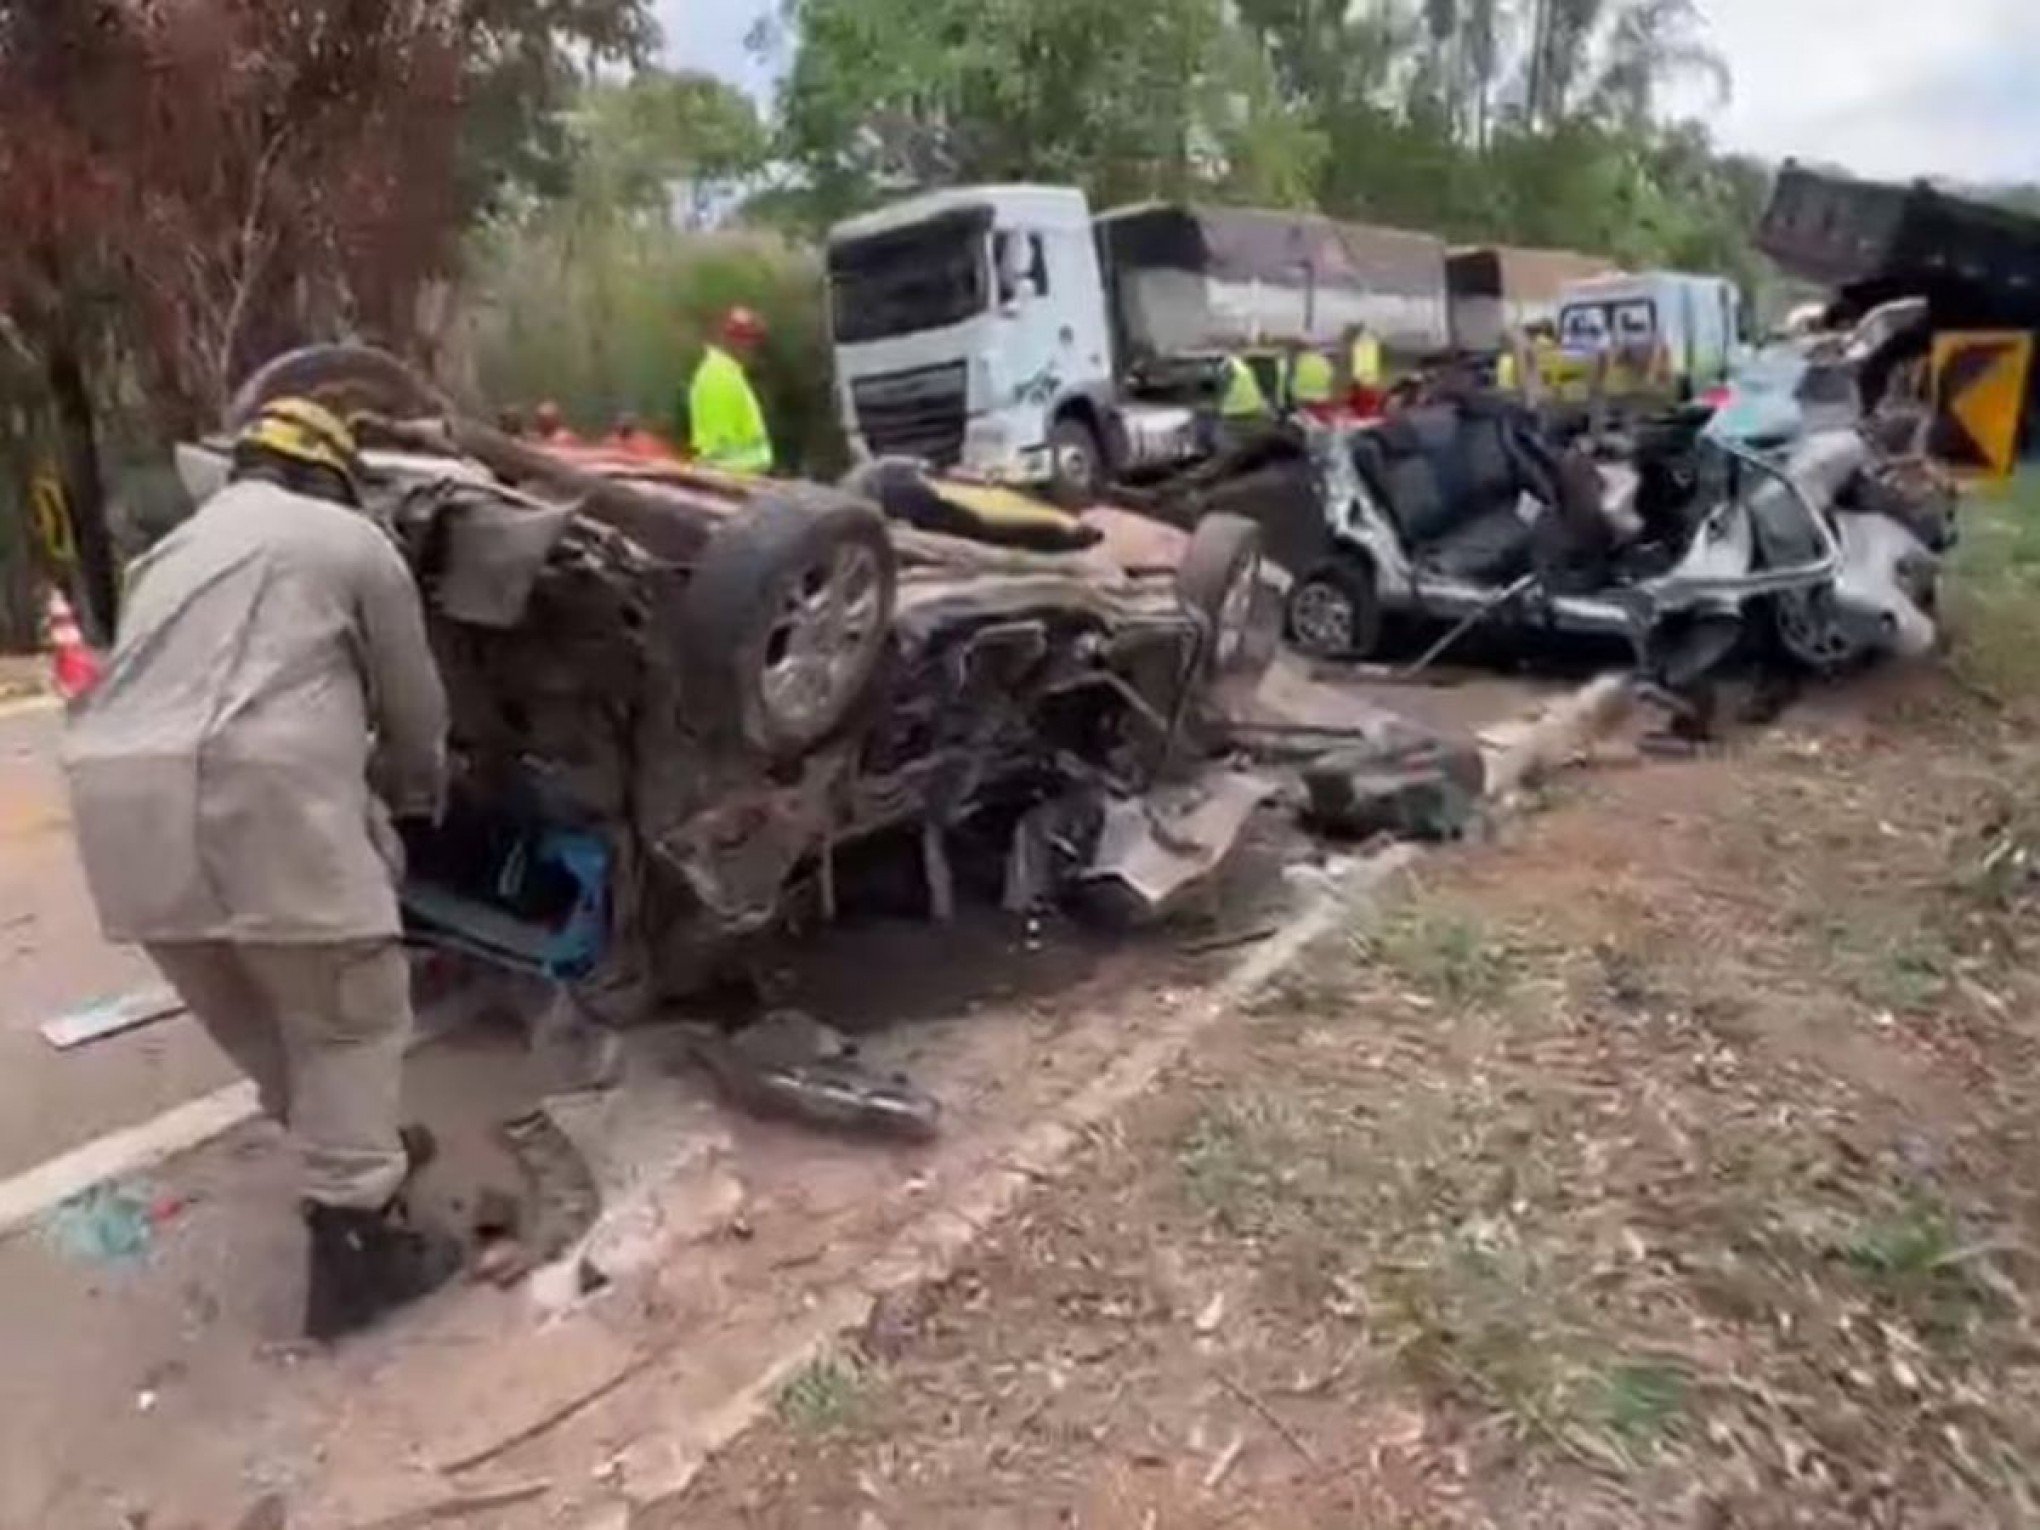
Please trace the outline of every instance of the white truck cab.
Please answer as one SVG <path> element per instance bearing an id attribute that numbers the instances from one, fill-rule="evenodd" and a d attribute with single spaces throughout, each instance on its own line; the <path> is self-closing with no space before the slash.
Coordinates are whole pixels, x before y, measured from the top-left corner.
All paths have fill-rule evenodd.
<path id="1" fill-rule="evenodd" d="M 1093 215 L 1082 192 L 1065 186 L 991 185 L 932 192 L 839 224 L 828 237 L 827 264 L 839 407 L 852 445 L 864 456 L 904 455 L 1016 485 L 1047 485 L 1067 501 L 1094 499 L 1109 479 L 1167 470 L 1206 455 L 1216 440 L 1213 418 L 1229 357 L 1255 355 L 1272 375 L 1290 347 L 1329 350 L 1364 324 L 1382 344 L 1417 354 L 1447 343 L 1445 246 L 1428 235 L 1348 224 L 1301 212 L 1149 203 Z"/>
<path id="2" fill-rule="evenodd" d="M 1067 464 L 1071 475 L 1102 483 L 1102 419 L 1088 404 L 1107 407 L 1113 370 L 1107 303 L 1086 198 L 1074 188 L 1001 184 L 934 192 L 846 221 L 830 232 L 827 263 L 839 402 L 846 429 L 862 455 L 912 455 L 944 468 L 960 464 L 995 480 L 1033 484 L 1054 477 L 1055 451 L 1089 453 L 1087 462 Z"/>

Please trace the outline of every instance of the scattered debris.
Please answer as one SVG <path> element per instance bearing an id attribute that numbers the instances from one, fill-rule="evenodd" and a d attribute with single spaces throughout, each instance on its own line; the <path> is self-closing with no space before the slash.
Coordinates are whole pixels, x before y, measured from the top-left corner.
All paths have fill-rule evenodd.
<path id="1" fill-rule="evenodd" d="M 144 1258 L 150 1249 L 158 1219 L 153 1213 L 158 1198 L 144 1188 L 105 1182 L 61 1203 L 45 1220 L 44 1227 L 49 1243 L 68 1257 L 81 1262 L 97 1264 L 134 1262 Z"/>
<path id="2" fill-rule="evenodd" d="M 1193 1330 L 1200 1335 L 1210 1335 L 1217 1330 L 1223 1319 L 1227 1304 L 1226 1292 L 1220 1290 L 1214 1294 L 1193 1321 Z"/>
<path id="3" fill-rule="evenodd" d="M 525 1180 L 525 1197 L 514 1218 L 514 1247 L 522 1255 L 513 1272 L 502 1278 L 514 1279 L 538 1265 L 559 1258 L 593 1228 L 602 1203 L 587 1164 L 575 1146 L 544 1109 L 536 1109 L 505 1122 L 498 1130 Z"/>
<path id="4" fill-rule="evenodd" d="M 1476 819 L 1480 800 L 1477 788 L 1470 791 L 1454 773 L 1440 764 L 1383 765 L 1366 753 L 1341 751 L 1316 760 L 1301 773 L 1308 798 L 1306 821 L 1314 828 L 1343 838 L 1363 840 L 1381 833 L 1416 840 L 1459 839 Z"/>
<path id="5" fill-rule="evenodd" d="M 120 1034 L 183 1012 L 183 1001 L 168 986 L 154 986 L 100 1001 L 44 1022 L 38 1029 L 44 1040 L 60 1051 Z"/>
<path id="6" fill-rule="evenodd" d="M 1243 1432 L 1236 1431 L 1226 1446 L 1213 1461 L 1203 1477 L 1202 1486 L 1206 1492 L 1215 1491 L 1235 1466 L 1244 1448 L 1245 1438 Z"/>
<path id="7" fill-rule="evenodd" d="M 832 1129 L 873 1132 L 917 1141 L 930 1140 L 939 1129 L 940 1103 L 899 1074 L 882 1075 L 862 1064 L 847 1038 L 806 1016 L 782 1011 L 731 1035 L 709 1027 L 689 1027 L 688 1046 L 723 1090 L 741 1106 L 760 1115 L 791 1118 Z"/>
<path id="8" fill-rule="evenodd" d="M 1274 794 L 1277 785 L 1264 775 L 1240 771 L 1213 772 L 1186 783 L 1161 786 L 1139 797 L 1115 799 L 1106 804 L 1096 849 L 1079 879 L 1094 905 L 1101 892 L 1109 895 L 1114 913 L 1126 924 L 1146 924 L 1164 917 L 1209 883 L 1233 848 L 1254 808 Z"/>

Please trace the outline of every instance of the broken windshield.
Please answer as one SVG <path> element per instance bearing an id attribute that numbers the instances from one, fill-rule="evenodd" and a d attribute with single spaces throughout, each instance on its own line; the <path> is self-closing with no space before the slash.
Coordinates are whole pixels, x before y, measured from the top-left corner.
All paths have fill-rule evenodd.
<path id="1" fill-rule="evenodd" d="M 834 243 L 827 254 L 834 333 L 839 342 L 869 341 L 953 324 L 984 310 L 988 302 L 988 247 L 989 209 L 977 208 L 945 213 L 903 228 Z"/>

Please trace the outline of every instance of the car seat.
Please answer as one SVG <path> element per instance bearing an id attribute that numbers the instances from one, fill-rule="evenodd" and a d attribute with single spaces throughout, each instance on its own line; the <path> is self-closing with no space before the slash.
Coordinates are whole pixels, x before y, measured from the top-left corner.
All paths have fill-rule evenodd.
<path id="1" fill-rule="evenodd" d="M 1354 449 L 1356 470 L 1387 507 L 1414 559 L 1423 566 L 1452 577 L 1477 582 L 1507 582 L 1529 567 L 1534 536 L 1517 509 L 1524 492 L 1548 499 L 1548 487 L 1537 482 L 1509 437 L 1518 425 L 1503 411 L 1452 403 L 1414 408 L 1372 431 L 1357 433 Z"/>

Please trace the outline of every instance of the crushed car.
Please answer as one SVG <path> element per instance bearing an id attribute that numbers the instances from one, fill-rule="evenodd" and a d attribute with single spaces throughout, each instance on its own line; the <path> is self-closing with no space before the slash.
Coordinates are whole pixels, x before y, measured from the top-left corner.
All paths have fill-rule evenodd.
<path id="1" fill-rule="evenodd" d="M 358 420 L 370 474 L 366 508 L 402 547 L 426 596 L 429 629 L 449 694 L 455 774 L 444 819 L 409 832 L 405 914 L 416 937 L 553 979 L 599 1020 L 627 1021 L 739 971 L 755 943 L 800 917 L 832 918 L 843 859 L 881 835 L 918 849 L 930 909 L 944 915 L 955 900 L 951 847 L 975 835 L 1009 843 L 1021 897 L 1087 887 L 1158 905 L 1174 888 L 1165 862 L 1191 838 L 1237 833 L 1242 798 L 1201 737 L 1215 698 L 1230 682 L 1251 683 L 1275 645 L 1253 634 L 1261 539 L 1252 523 L 1217 517 L 1165 548 L 1107 525 L 940 508 L 973 537 L 927 528 L 929 484 L 893 469 L 837 487 L 746 477 L 599 453 L 555 454 L 460 419 L 437 394 L 386 355 L 324 346 L 278 359 L 243 387 L 226 425 L 284 392 L 322 397 Z M 188 487 L 201 496 L 227 468 L 218 446 L 195 445 L 178 453 Z"/>
<path id="2" fill-rule="evenodd" d="M 1385 618 L 1401 615 L 1522 632 L 1595 635 L 1626 641 L 1642 674 L 1677 687 L 1752 641 L 1808 670 L 1832 673 L 1878 653 L 1916 654 L 1932 647 L 1939 557 L 1954 538 L 1954 490 L 1896 435 L 1878 404 L 1888 345 L 1904 343 L 1901 327 L 1884 314 L 1866 335 L 1771 369 L 1746 397 L 1734 389 L 1630 429 L 1618 441 L 1552 440 L 1533 414 L 1503 397 L 1472 394 L 1425 403 L 1383 422 L 1315 433 L 1316 502 L 1268 526 L 1271 554 L 1295 575 L 1285 610 L 1289 639 L 1305 652 L 1326 657 L 1364 657 L 1379 643 Z"/>

